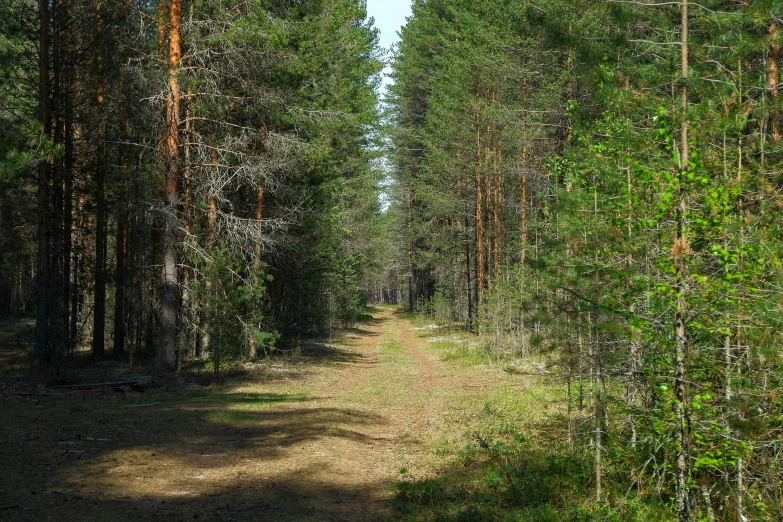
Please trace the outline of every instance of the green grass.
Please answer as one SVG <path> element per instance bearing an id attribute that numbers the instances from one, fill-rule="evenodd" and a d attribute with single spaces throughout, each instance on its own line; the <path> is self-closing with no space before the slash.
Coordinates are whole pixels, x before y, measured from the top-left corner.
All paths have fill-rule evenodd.
<path id="1" fill-rule="evenodd" d="M 468 440 L 461 445 L 450 439 L 443 439 L 433 452 L 445 462 L 434 476 L 415 478 L 406 467 L 402 469 L 393 506 L 398 520 L 405 522 L 476 522 L 509 521 L 519 522 L 572 521 L 648 522 L 669 519 L 663 509 L 648 506 L 631 497 L 626 499 L 620 491 L 611 491 L 613 501 L 596 503 L 592 496 L 592 471 L 590 458 L 571 448 L 534 435 L 535 426 L 508 419 L 498 405 L 487 403 L 473 415 L 474 426 L 469 430 Z"/>
<path id="2" fill-rule="evenodd" d="M 431 347 L 438 352 L 440 359 L 445 361 L 458 363 L 463 366 L 475 366 L 488 364 L 490 360 L 485 351 L 476 346 L 471 344 L 469 340 L 465 338 L 465 342 L 454 343 L 456 342 L 440 341 L 431 343 Z"/>
<path id="3" fill-rule="evenodd" d="M 566 385 L 558 378 L 551 352 L 500 358 L 491 356 L 475 336 L 451 325 L 415 331 L 425 352 L 440 359 L 443 372 L 466 383 L 467 390 L 454 390 L 445 399 L 454 413 L 449 418 L 450 431 L 445 431 L 429 447 L 433 457 L 425 468 L 412 463 L 402 467 L 393 504 L 396 520 L 403 522 L 484 522 L 501 521 L 530 522 L 563 521 L 653 522 L 671 520 L 669 513 L 654 496 L 639 499 L 627 491 L 627 481 L 610 479 L 614 475 L 626 477 L 629 470 L 620 462 L 613 464 L 610 455 L 605 457 L 604 496 L 600 502 L 595 501 L 592 457 L 582 444 L 571 446 L 567 443 L 568 427 L 565 417 Z M 431 318 L 410 314 L 402 314 L 419 329 L 434 323 Z"/>
<path id="4" fill-rule="evenodd" d="M 401 380 L 411 378 L 410 369 L 415 366 L 415 359 L 399 342 L 390 339 L 382 341 L 379 350 L 378 358 L 383 360 L 384 373 L 373 378 L 364 380 L 360 386 L 344 394 L 345 399 L 356 404 L 370 404 L 376 407 L 388 407 L 404 400 L 415 400 L 415 398 L 403 396 L 408 388 L 399 384 Z"/>

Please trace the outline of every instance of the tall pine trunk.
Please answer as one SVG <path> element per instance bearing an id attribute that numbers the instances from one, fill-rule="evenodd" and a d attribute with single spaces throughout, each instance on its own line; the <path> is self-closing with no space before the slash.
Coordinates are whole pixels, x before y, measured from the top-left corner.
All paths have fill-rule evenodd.
<path id="1" fill-rule="evenodd" d="M 528 118 L 527 110 L 528 102 L 528 93 L 527 76 L 525 75 L 522 80 L 523 87 L 522 92 L 522 137 L 520 195 L 520 204 L 521 208 L 520 221 L 520 264 L 524 266 L 528 241 L 528 214 L 527 210 L 528 188 Z"/>
<path id="2" fill-rule="evenodd" d="M 116 271 L 115 278 L 116 284 L 115 301 L 114 324 L 114 341 L 113 352 L 115 356 L 119 357 L 123 356 L 125 348 L 126 326 L 126 291 L 128 248 L 129 235 L 128 214 L 127 208 L 123 208 L 117 217 L 116 240 Z"/>
<path id="3" fill-rule="evenodd" d="M 160 328 L 160 344 L 158 348 L 158 365 L 160 369 L 172 371 L 176 369 L 177 361 L 177 324 L 179 309 L 178 275 L 176 258 L 177 234 L 179 223 L 177 212 L 179 169 L 179 114 L 181 97 L 179 79 L 179 69 L 182 51 L 181 44 L 181 28 L 182 0 L 171 0 L 169 7 L 169 37 L 168 78 L 166 106 L 165 156 L 166 160 L 164 196 L 165 209 L 163 238 L 163 261 L 161 295 Z"/>
<path id="4" fill-rule="evenodd" d="M 69 318 L 69 298 L 71 291 L 70 281 L 72 241 L 72 195 L 73 143 L 71 131 L 72 114 L 70 68 L 67 64 L 69 37 L 67 23 L 66 0 L 56 0 L 52 17 L 52 33 L 53 81 L 52 112 L 54 120 L 54 143 L 65 153 L 56 160 L 55 181 L 57 185 L 57 206 L 59 215 L 57 233 L 58 237 L 56 255 L 59 267 L 51 275 L 58 280 L 52 282 L 56 287 L 58 323 L 57 334 L 58 350 L 62 353 L 70 349 Z"/>
<path id="5" fill-rule="evenodd" d="M 260 282 L 260 275 L 262 256 L 263 251 L 262 246 L 262 236 L 265 192 L 265 180 L 262 174 L 258 180 L 258 185 L 256 199 L 256 243 L 254 249 L 254 253 L 252 266 L 253 270 L 253 288 L 256 293 Z M 255 332 L 251 329 L 249 333 L 249 346 L 250 344 L 249 356 L 251 359 L 256 357 L 257 353 L 257 345 L 255 336 Z M 257 323 L 257 311 L 260 303 L 256 302 L 258 293 L 253 296 L 250 306 L 250 316 L 253 323 Z M 265 146 L 263 141 L 265 138 L 265 128 L 261 129 L 261 143 L 259 151 L 259 155 L 263 158 L 265 154 Z"/>
<path id="6" fill-rule="evenodd" d="M 105 114 L 105 41 L 104 37 L 105 23 L 102 3 L 96 7 L 96 28 L 97 53 L 96 57 L 97 79 L 95 98 L 96 112 L 96 143 L 95 190 L 96 212 L 94 286 L 94 314 L 92 348 L 93 359 L 98 360 L 103 359 L 105 348 L 106 287 L 107 225 L 107 210 L 105 190 L 107 161 L 105 143 L 106 139 Z"/>
<path id="7" fill-rule="evenodd" d="M 689 492 L 689 439 L 686 380 L 687 335 L 685 314 L 687 310 L 686 291 L 686 256 L 689 250 L 686 233 L 686 218 L 687 206 L 685 186 L 689 169 L 689 161 L 688 80 L 688 0 L 681 0 L 681 40 L 680 44 L 681 58 L 681 115 L 679 173 L 679 198 L 676 215 L 676 233 L 673 251 L 676 295 L 674 324 L 675 344 L 675 377 L 674 381 L 677 452 L 675 466 L 676 496 L 676 507 L 680 522 L 688 522 L 691 518 Z"/>
<path id="8" fill-rule="evenodd" d="M 475 281 L 476 287 L 475 296 L 477 305 L 480 302 L 483 295 L 485 275 L 485 262 L 484 239 L 483 220 L 482 169 L 482 162 L 481 117 L 477 114 L 476 129 L 476 153 L 475 176 L 475 232 L 476 254 L 476 276 Z M 480 86 L 477 92 L 477 98 L 480 94 Z"/>
<path id="9" fill-rule="evenodd" d="M 779 109 L 779 90 L 778 86 L 779 80 L 779 67 L 778 63 L 780 56 L 780 47 L 777 41 L 778 27 L 776 23 L 772 23 L 769 28 L 768 33 L 770 44 L 769 52 L 766 59 L 767 79 L 767 89 L 771 97 L 773 110 L 770 116 L 770 131 L 773 143 L 777 144 L 781 142 L 781 137 Z"/>
<path id="10" fill-rule="evenodd" d="M 36 315 L 35 352 L 36 366 L 41 373 L 48 374 L 56 371 L 50 325 L 51 285 L 49 268 L 50 246 L 50 182 L 51 164 L 45 159 L 38 163 L 37 180 L 38 216 L 36 278 Z M 38 116 L 44 136 L 49 137 L 51 132 L 51 120 L 49 99 L 50 89 L 49 47 L 50 39 L 50 19 L 49 0 L 39 0 L 39 85 Z"/>

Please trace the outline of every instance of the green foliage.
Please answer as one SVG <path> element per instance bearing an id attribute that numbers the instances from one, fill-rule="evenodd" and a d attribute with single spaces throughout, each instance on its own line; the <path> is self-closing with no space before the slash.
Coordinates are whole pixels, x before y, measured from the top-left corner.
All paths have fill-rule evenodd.
<path id="1" fill-rule="evenodd" d="M 210 259 L 203 258 L 196 268 L 204 275 L 204 283 L 196 286 L 193 298 L 199 303 L 206 325 L 206 331 L 215 349 L 220 351 L 220 359 L 248 357 L 252 340 L 259 353 L 268 353 L 280 336 L 277 332 L 267 330 L 268 321 L 264 318 L 259 305 L 265 297 L 265 287 L 264 282 L 270 280 L 261 267 L 257 273 L 244 271 L 242 258 L 237 259 L 227 249 L 218 247 L 214 249 Z"/>
<path id="2" fill-rule="evenodd" d="M 397 484 L 397 494 L 394 505 L 401 520 L 412 521 L 579 521 L 602 520 L 620 521 L 669 520 L 660 506 L 651 507 L 652 502 L 645 503 L 633 495 L 612 506 L 593 502 L 584 485 L 590 481 L 590 462 L 574 450 L 541 440 L 524 432 L 516 423 L 503 419 L 489 403 L 481 415 L 487 419 L 479 431 L 472 431 L 469 435 L 472 440 L 455 455 L 453 451 L 444 451 L 451 443 L 442 444 L 436 452 L 448 458 L 442 470 L 434 477 L 417 479 L 401 469 L 402 479 Z M 626 492 L 619 490 L 615 492 L 620 498 Z"/>
<path id="3" fill-rule="evenodd" d="M 780 251 L 779 198 L 781 155 L 779 78 L 768 79 L 781 33 L 775 32 L 782 6 L 779 1 L 739 4 L 713 3 L 690 10 L 689 77 L 680 82 L 680 6 L 541 0 L 512 5 L 490 0 L 481 2 L 427 2 L 416 5 L 395 61 L 396 85 L 393 92 L 399 190 L 415 290 L 430 309 L 445 296 L 454 317 L 473 324 L 492 359 L 500 362 L 522 352 L 555 349 L 560 359 L 556 376 L 572 385 L 570 436 L 580 443 L 608 490 L 640 491 L 639 503 L 672 502 L 679 487 L 689 498 L 692 518 L 715 516 L 763 520 L 780 507 L 775 491 L 783 478 L 769 460 L 783 450 L 776 438 L 780 402 L 772 389 L 779 381 L 779 323 L 767 310 L 779 310 Z M 676 455 L 685 451 L 686 485 L 678 486 L 674 479 Z M 674 336 L 675 310 L 683 313 L 687 338 L 684 345 Z M 681 166 L 682 130 L 686 121 L 690 159 Z M 488 217 L 502 191 L 502 212 Z M 688 88 L 688 107 L 682 109 L 682 86 Z M 682 371 L 683 392 L 672 381 Z M 503 482 L 504 470 L 499 465 L 494 479 Z M 684 352 L 684 365 L 678 367 L 678 349 Z M 492 255 L 501 244 L 500 264 Z M 518 204 L 523 186 L 527 199 Z"/>

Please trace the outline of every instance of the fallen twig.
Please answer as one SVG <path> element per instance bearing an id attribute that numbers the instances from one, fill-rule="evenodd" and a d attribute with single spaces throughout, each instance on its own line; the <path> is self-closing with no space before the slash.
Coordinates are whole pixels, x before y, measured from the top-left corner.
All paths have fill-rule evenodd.
<path id="1" fill-rule="evenodd" d="M 69 496 L 79 499 L 84 498 L 80 495 L 75 493 L 64 491 L 56 490 L 52 490 L 51 493 L 56 494 Z"/>
<path id="2" fill-rule="evenodd" d="M 137 379 L 136 381 L 116 382 L 93 383 L 87 384 L 69 385 L 65 385 L 55 386 L 51 389 L 85 389 L 102 387 L 121 386 L 130 386 L 140 383 Z"/>

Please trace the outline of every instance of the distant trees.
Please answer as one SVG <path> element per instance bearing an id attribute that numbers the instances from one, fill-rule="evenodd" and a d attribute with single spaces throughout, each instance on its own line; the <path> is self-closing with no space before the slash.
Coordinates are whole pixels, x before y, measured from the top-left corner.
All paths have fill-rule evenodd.
<path id="1" fill-rule="evenodd" d="M 781 518 L 778 425 L 783 406 L 774 390 L 781 378 L 778 321 L 770 311 L 779 309 L 780 241 L 777 214 L 780 161 L 780 2 L 650 3 L 486 0 L 481 2 L 417 2 L 396 56 L 393 104 L 398 202 L 395 211 L 408 238 L 409 307 L 427 310 L 437 307 L 482 335 L 495 356 L 559 347 L 561 375 L 570 393 L 568 440 L 580 443 L 593 464 L 596 499 L 612 504 L 611 487 L 663 502 L 679 520 L 757 520 Z"/>
<path id="2" fill-rule="evenodd" d="M 30 295 L 37 295 L 36 362 L 43 374 L 56 374 L 62 357 L 88 342 L 96 361 L 107 355 L 105 343 L 111 339 L 115 356 L 155 356 L 161 369 L 176 371 L 187 357 L 208 354 L 217 338 L 228 355 L 255 355 L 296 331 L 321 328 L 330 320 L 349 321 L 356 314 L 366 257 L 360 222 L 373 220 L 378 209 L 369 130 L 376 125 L 375 88 L 381 65 L 376 56 L 376 35 L 359 0 L 333 0 L 296 3 L 168 0 L 140 2 L 58 0 L 15 1 L 0 10 L 2 84 L 0 113 L 8 139 L 2 143 L 2 210 L 0 314 L 31 312 Z M 37 255 L 37 269 L 30 268 L 31 254 Z"/>
<path id="3" fill-rule="evenodd" d="M 515 250 L 517 261 L 524 255 L 521 240 L 527 242 L 529 207 L 536 204 L 534 187 L 547 184 L 540 167 L 552 141 L 544 140 L 552 135 L 558 111 L 543 111 L 543 101 L 556 92 L 562 76 L 559 63 L 564 57 L 551 52 L 541 54 L 541 40 L 523 15 L 520 6 L 512 2 L 428 2 L 414 5 L 414 18 L 405 29 L 396 62 L 392 101 L 397 105 L 395 144 L 400 185 L 407 196 L 406 225 L 408 232 L 410 267 L 409 306 L 413 308 L 418 300 L 431 298 L 436 287 L 453 301 L 455 317 L 472 321 L 487 288 L 501 278 L 512 258 L 507 254 Z"/>

